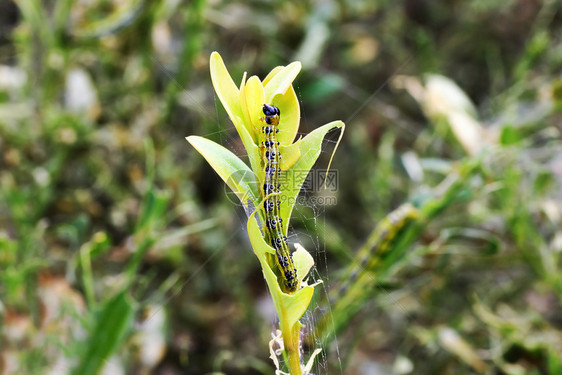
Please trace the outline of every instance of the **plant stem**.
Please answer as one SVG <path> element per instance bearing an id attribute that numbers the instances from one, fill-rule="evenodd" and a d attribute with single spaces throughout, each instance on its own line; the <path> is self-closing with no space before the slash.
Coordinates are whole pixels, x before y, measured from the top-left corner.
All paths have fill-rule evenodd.
<path id="1" fill-rule="evenodd" d="M 289 370 L 291 375 L 302 375 L 300 356 L 299 340 L 300 334 L 300 330 L 301 326 L 298 322 L 292 330 L 287 327 L 281 327 L 285 351 L 286 353 Z"/>

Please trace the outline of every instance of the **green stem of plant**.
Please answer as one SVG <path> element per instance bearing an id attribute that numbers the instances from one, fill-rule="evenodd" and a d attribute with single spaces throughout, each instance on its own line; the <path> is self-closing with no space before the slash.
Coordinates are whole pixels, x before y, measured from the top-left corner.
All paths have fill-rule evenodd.
<path id="1" fill-rule="evenodd" d="M 302 375 L 300 355 L 299 341 L 300 335 L 300 324 L 297 323 L 292 329 L 285 327 L 281 326 L 282 334 L 287 361 L 289 369 L 291 375 Z"/>

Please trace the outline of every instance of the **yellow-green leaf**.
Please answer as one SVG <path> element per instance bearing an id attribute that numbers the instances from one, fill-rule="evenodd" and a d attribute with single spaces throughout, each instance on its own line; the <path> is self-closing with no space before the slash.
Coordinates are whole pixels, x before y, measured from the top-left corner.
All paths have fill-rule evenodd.
<path id="1" fill-rule="evenodd" d="M 252 247 L 261 264 L 265 279 L 271 294 L 281 323 L 282 329 L 292 330 L 306 310 L 313 295 L 314 287 L 306 286 L 291 294 L 283 293 L 280 287 L 275 274 L 267 262 L 265 253 L 275 253 L 274 249 L 266 243 L 259 228 L 255 218 L 251 216 L 248 221 L 248 232 Z M 296 267 L 303 269 L 306 265 L 304 267 L 296 263 Z M 302 258 L 300 255 L 298 259 Z"/>
<path id="2" fill-rule="evenodd" d="M 228 72 L 220 54 L 213 52 L 210 57 L 210 71 L 212 83 L 217 94 L 227 113 L 233 122 L 236 116 L 242 119 L 243 117 L 240 109 L 239 94 L 239 90 Z"/>
<path id="3" fill-rule="evenodd" d="M 264 88 L 265 96 L 265 100 L 269 102 L 277 95 L 285 93 L 301 70 L 301 62 L 296 61 L 283 68 L 268 81 Z"/>
<path id="4" fill-rule="evenodd" d="M 280 117 L 279 133 L 277 137 L 278 141 L 283 145 L 287 145 L 291 144 L 297 134 L 300 121 L 300 110 L 299 103 L 292 85 L 292 83 L 302 68 L 300 62 L 294 62 L 285 67 L 277 67 L 273 69 L 263 82 L 265 95 L 264 99 L 266 103 L 274 105 L 280 109 L 281 116 Z"/>
<path id="5" fill-rule="evenodd" d="M 279 108 L 281 114 L 279 128 L 280 131 L 277 138 L 281 145 L 290 145 L 294 140 L 299 128 L 300 120 L 300 108 L 298 99 L 292 86 L 289 86 L 286 92 L 275 96 L 272 101 L 272 104 Z"/>
<path id="6" fill-rule="evenodd" d="M 299 279 L 299 283 L 302 284 L 303 280 L 308 274 L 310 270 L 314 264 L 314 259 L 307 250 L 298 243 L 296 243 L 295 246 L 296 250 L 293 254 L 293 260 L 297 269 L 297 274 Z"/>
<path id="7" fill-rule="evenodd" d="M 292 167 L 282 173 L 282 178 L 285 183 L 280 195 L 281 207 L 281 217 L 287 225 L 283 226 L 286 236 L 288 228 L 291 214 L 295 204 L 303 182 L 320 154 L 321 150 L 322 142 L 326 134 L 331 130 L 335 128 L 343 128 L 345 124 L 341 121 L 334 121 L 316 129 L 303 138 L 300 144 L 300 150 L 301 156 Z"/>
<path id="8" fill-rule="evenodd" d="M 253 170 L 259 170 L 261 165 L 261 160 L 259 150 L 256 145 L 253 136 L 254 132 L 248 131 L 246 117 L 241 107 L 240 98 L 240 91 L 237 87 L 229 74 L 221 57 L 217 52 L 212 52 L 210 59 L 210 70 L 212 82 L 216 92 L 227 113 L 234 125 L 242 141 L 248 155 L 251 166 Z M 243 84 L 246 79 L 244 74 Z"/>
<path id="9" fill-rule="evenodd" d="M 282 157 L 281 162 L 281 169 L 286 170 L 290 168 L 298 159 L 300 156 L 300 142 L 302 141 L 302 137 L 298 141 L 287 146 L 284 145 L 280 145 L 280 153 Z"/>
<path id="10" fill-rule="evenodd" d="M 248 120 L 246 124 L 246 128 L 256 142 L 258 132 L 263 125 L 260 119 L 263 115 L 264 93 L 263 87 L 261 82 L 257 76 L 251 76 L 241 91 L 241 95 L 242 105 Z"/>
<path id="11" fill-rule="evenodd" d="M 244 145 L 252 170 L 257 171 L 261 169 L 261 158 L 260 151 L 258 147 L 254 142 L 250 134 L 245 127 L 241 126 L 239 130 L 239 134 Z"/>
<path id="12" fill-rule="evenodd" d="M 196 136 L 190 136 L 185 138 L 207 161 L 212 166 L 215 171 L 232 190 L 246 208 L 259 205 L 259 192 L 257 188 L 257 183 L 255 175 L 246 164 L 230 151 L 222 146 L 212 141 L 202 137 Z M 248 199 L 253 203 L 249 205 Z"/>
<path id="13" fill-rule="evenodd" d="M 264 86 L 268 84 L 271 79 L 285 67 L 283 66 L 278 66 L 271 70 L 263 81 L 262 83 Z"/>

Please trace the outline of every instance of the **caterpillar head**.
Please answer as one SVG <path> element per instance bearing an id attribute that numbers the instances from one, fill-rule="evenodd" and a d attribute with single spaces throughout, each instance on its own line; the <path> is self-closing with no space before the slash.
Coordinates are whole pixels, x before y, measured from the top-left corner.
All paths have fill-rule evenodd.
<path id="1" fill-rule="evenodd" d="M 272 105 L 264 104 L 263 107 L 263 113 L 268 117 L 280 116 L 280 109 Z"/>

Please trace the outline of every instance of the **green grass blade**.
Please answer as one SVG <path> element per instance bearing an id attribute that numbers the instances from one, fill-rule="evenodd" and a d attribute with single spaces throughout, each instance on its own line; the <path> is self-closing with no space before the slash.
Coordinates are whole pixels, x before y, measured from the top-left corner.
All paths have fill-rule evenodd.
<path id="1" fill-rule="evenodd" d="M 95 319 L 95 324 L 87 343 L 87 349 L 85 354 L 81 359 L 80 363 L 73 373 L 76 375 L 97 375 L 103 367 L 105 363 L 115 352 L 119 347 L 125 338 L 133 323 L 134 311 L 134 307 L 127 295 L 125 291 L 118 294 L 107 302 Z"/>

